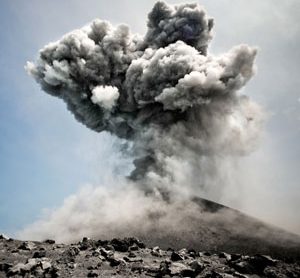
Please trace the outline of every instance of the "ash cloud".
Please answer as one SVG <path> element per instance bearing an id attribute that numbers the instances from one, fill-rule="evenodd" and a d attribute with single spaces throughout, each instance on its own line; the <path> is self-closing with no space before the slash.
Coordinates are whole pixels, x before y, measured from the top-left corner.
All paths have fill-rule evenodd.
<path id="1" fill-rule="evenodd" d="M 255 73 L 254 62 L 257 50 L 247 45 L 240 45 L 219 56 L 213 56 L 207 49 L 212 36 L 213 19 L 209 18 L 203 8 L 196 4 L 184 4 L 172 7 L 162 2 L 157 2 L 148 16 L 148 30 L 144 36 L 132 34 L 126 25 L 113 26 L 108 22 L 97 19 L 85 27 L 67 34 L 59 41 L 46 45 L 39 53 L 36 63 L 28 62 L 26 68 L 46 93 L 62 99 L 78 121 L 97 132 L 107 131 L 116 136 L 131 142 L 130 147 L 126 152 L 132 154 L 134 167 L 124 188 L 133 186 L 136 195 L 128 203 L 147 204 L 159 197 L 161 206 L 167 201 L 172 202 L 204 194 L 213 199 L 218 199 L 223 191 L 219 184 L 228 182 L 234 161 L 250 152 L 256 147 L 263 120 L 263 113 L 261 107 L 239 92 Z M 87 212 L 95 215 L 92 208 L 87 208 Z M 108 202 L 113 208 L 114 198 L 109 197 L 112 202 Z M 120 196 L 120 189 L 116 189 L 116 195 Z M 52 222 L 61 217 L 51 217 Z M 126 189 L 122 195 L 126 199 Z M 95 206 L 100 213 L 99 206 Z"/>

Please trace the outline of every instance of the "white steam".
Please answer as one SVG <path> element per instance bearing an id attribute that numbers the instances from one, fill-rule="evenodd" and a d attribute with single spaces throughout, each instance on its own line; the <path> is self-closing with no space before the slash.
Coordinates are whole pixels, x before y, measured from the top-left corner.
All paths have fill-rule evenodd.
<path id="1" fill-rule="evenodd" d="M 116 105 L 116 102 L 119 97 L 119 95 L 118 88 L 110 86 L 98 86 L 92 89 L 92 96 L 91 98 L 92 102 L 99 105 L 100 106 L 105 109 L 110 110 Z"/>

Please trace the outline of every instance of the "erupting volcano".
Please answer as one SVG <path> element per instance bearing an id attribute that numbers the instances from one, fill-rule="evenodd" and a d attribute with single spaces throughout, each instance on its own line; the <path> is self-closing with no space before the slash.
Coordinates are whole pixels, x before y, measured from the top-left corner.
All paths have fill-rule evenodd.
<path id="1" fill-rule="evenodd" d="M 122 179 L 116 179 L 110 187 L 98 187 L 86 189 L 67 199 L 62 207 L 54 211 L 50 216 L 35 223 L 20 233 L 23 238 L 40 239 L 53 238 L 62 242 L 70 242 L 86 236 L 96 238 L 126 237 L 137 236 L 148 244 L 176 248 L 187 247 L 202 250 L 250 253 L 266 253 L 281 258 L 299 259 L 300 237 L 270 226 L 237 211 L 204 199 L 210 197 L 216 201 L 227 189 L 222 185 L 227 183 L 241 158 L 256 149 L 264 118 L 263 109 L 247 96 L 242 94 L 241 90 L 255 73 L 255 60 L 257 49 L 244 44 L 236 46 L 226 53 L 216 56 L 210 53 L 209 48 L 214 22 L 198 4 L 184 4 L 172 6 L 158 1 L 148 15 L 147 32 L 143 36 L 132 34 L 126 25 L 113 26 L 108 22 L 97 19 L 82 28 L 71 32 L 41 49 L 35 63 L 27 62 L 26 70 L 40 85 L 43 91 L 64 101 L 68 109 L 79 122 L 96 132 L 107 132 L 128 142 L 119 151 L 132 158 L 134 168 L 130 174 Z"/>

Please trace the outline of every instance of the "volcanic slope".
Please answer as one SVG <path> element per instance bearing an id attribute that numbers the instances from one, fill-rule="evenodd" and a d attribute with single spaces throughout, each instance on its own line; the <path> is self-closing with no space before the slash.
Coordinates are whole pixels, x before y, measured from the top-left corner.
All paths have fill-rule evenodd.
<path id="1" fill-rule="evenodd" d="M 175 249 L 190 248 L 200 251 L 205 250 L 212 252 L 220 252 L 239 253 L 247 255 L 252 254 L 267 254 L 275 258 L 286 260 L 295 260 L 300 261 L 300 236 L 268 224 L 258 219 L 249 216 L 239 211 L 205 199 L 199 198 L 192 199 L 199 207 L 199 213 L 196 217 L 194 213 L 188 217 L 185 213 L 185 218 L 180 220 L 181 223 L 174 225 L 169 225 L 169 229 L 165 229 L 166 225 L 163 225 L 164 229 L 163 233 L 160 223 L 153 223 L 152 229 L 145 234 L 141 233 L 136 235 L 148 245 L 153 246 L 159 245 L 163 248 L 168 248 L 170 247 Z"/>

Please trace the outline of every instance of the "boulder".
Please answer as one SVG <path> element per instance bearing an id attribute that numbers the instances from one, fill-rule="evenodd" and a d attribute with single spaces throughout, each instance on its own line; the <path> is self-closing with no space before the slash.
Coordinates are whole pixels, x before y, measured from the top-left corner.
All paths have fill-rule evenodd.
<path id="1" fill-rule="evenodd" d="M 50 244 L 55 244 L 55 240 L 51 239 L 47 239 L 43 241 L 45 242 L 43 243 Z"/>
<path id="2" fill-rule="evenodd" d="M 202 273 L 201 272 L 204 270 L 205 266 L 196 260 L 195 260 L 193 261 L 188 265 L 195 271 L 196 274 Z"/>
<path id="3" fill-rule="evenodd" d="M 33 258 L 39 258 L 46 257 L 46 251 L 44 250 L 40 250 L 35 252 L 34 251 Z"/>
<path id="4" fill-rule="evenodd" d="M 99 276 L 97 272 L 94 270 L 90 271 L 87 275 L 87 277 L 98 277 Z"/>
<path id="5" fill-rule="evenodd" d="M 8 270 L 7 275 L 8 277 L 16 275 L 25 275 L 25 273 L 29 272 L 31 268 L 30 265 L 29 265 L 22 263 L 17 263 L 17 264 L 13 266 Z"/>
<path id="6" fill-rule="evenodd" d="M 106 259 L 107 259 L 114 256 L 114 251 L 112 250 L 108 250 L 105 248 L 100 248 L 99 250 L 101 255 Z"/>
<path id="7" fill-rule="evenodd" d="M 231 255 L 225 252 L 221 252 L 218 256 L 220 257 L 218 258 L 224 258 L 228 261 L 232 260 L 231 259 Z"/>
<path id="8" fill-rule="evenodd" d="M 123 240 L 115 238 L 111 240 L 110 243 L 114 248 L 116 251 L 121 252 L 127 252 L 129 248 L 129 242 L 125 239 Z"/>
<path id="9" fill-rule="evenodd" d="M 19 250 L 23 250 L 30 251 L 34 249 L 35 248 L 35 244 L 32 242 L 25 241 L 21 243 L 21 244 L 18 248 Z"/>
<path id="10" fill-rule="evenodd" d="M 153 247 L 151 251 L 151 255 L 158 257 L 161 257 L 162 256 L 162 252 L 160 248 L 157 246 L 155 247 Z"/>
<path id="11" fill-rule="evenodd" d="M 184 260 L 184 256 L 177 252 L 173 251 L 171 255 L 171 260 L 174 261 L 180 261 Z"/>

